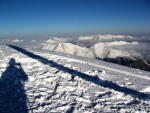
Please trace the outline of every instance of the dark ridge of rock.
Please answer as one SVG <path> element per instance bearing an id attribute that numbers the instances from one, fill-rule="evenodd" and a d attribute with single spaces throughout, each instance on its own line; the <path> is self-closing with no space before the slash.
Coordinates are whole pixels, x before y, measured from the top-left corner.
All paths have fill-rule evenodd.
<path id="1" fill-rule="evenodd" d="M 140 58 L 134 57 L 134 59 L 129 58 L 125 57 L 117 57 L 115 58 L 102 58 L 104 59 L 96 58 L 97 59 L 102 60 L 107 62 L 114 63 L 125 66 L 129 67 L 134 68 L 140 69 L 146 71 L 150 71 L 150 62 L 148 61 L 144 61 L 144 60 Z"/>

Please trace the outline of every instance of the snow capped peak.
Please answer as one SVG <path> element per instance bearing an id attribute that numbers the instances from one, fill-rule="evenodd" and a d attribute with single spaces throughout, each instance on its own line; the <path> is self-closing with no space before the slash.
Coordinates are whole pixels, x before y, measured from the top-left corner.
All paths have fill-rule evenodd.
<path id="1" fill-rule="evenodd" d="M 111 47 L 113 46 L 117 46 L 115 45 L 119 46 L 123 45 L 130 44 L 130 43 L 123 41 L 116 41 L 112 42 L 100 43 L 95 44 L 89 48 L 85 47 L 81 46 L 83 47 L 70 43 L 68 43 L 61 41 L 63 40 L 56 41 L 53 39 L 51 39 L 45 42 L 48 42 L 48 44 L 44 44 L 44 47 L 41 49 L 47 50 L 61 52 L 74 55 L 82 56 L 92 58 L 103 58 L 107 57 L 108 58 L 123 57 L 123 56 L 130 57 L 130 54 L 127 52 L 120 50 L 116 50 Z"/>
<path id="2" fill-rule="evenodd" d="M 92 53 L 88 52 L 90 51 L 88 48 L 75 45 L 71 43 L 67 43 L 66 41 L 66 43 L 61 41 L 61 42 L 50 40 L 52 41 L 47 44 L 44 44 L 44 47 L 41 49 L 55 51 L 59 52 L 63 52 L 64 53 L 76 55 L 80 56 L 84 56 L 88 54 L 89 57 L 93 57 Z"/>
<path id="3" fill-rule="evenodd" d="M 67 39 L 66 38 L 62 38 L 55 37 L 51 38 L 45 42 L 52 43 L 58 43 L 63 42 L 61 43 L 66 42 L 67 42 Z"/>
<path id="4" fill-rule="evenodd" d="M 94 57 L 101 58 L 111 58 L 122 57 L 126 57 L 124 56 L 129 57 L 130 57 L 130 55 L 127 51 L 117 50 L 113 49 L 112 46 L 118 45 L 119 46 L 120 45 L 129 44 L 129 43 L 122 41 L 116 41 L 114 42 L 99 43 L 95 44 L 91 47 L 93 54 L 96 56 Z"/>

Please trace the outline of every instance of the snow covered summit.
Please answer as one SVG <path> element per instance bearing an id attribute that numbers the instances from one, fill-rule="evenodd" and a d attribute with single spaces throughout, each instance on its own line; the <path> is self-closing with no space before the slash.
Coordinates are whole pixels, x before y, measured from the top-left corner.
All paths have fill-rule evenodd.
<path id="1" fill-rule="evenodd" d="M 67 55 L 54 52 L 38 51 L 31 48 L 25 48 L 19 47 L 15 45 L 2 45 L 1 50 L 4 55 L 0 60 L 0 71 L 1 75 L 0 84 L 0 112 L 41 112 L 63 112 L 68 113 L 72 112 L 76 113 L 83 112 L 150 112 L 149 105 L 150 107 L 150 91 L 149 93 L 150 85 L 150 73 L 145 71 L 130 68 L 117 65 L 94 59 L 90 59 L 71 55 Z M 9 79 L 12 82 L 8 82 Z M 8 101 L 11 104 L 7 104 Z M 12 100 L 15 98 L 15 101 Z"/>

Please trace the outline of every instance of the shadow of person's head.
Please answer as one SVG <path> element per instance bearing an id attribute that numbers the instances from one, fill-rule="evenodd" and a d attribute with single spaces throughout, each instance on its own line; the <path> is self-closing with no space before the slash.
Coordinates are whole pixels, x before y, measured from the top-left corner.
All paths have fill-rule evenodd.
<path id="1" fill-rule="evenodd" d="M 18 64 L 14 58 L 11 58 L 8 64 L 10 64 L 8 65 L 12 67 L 13 66 L 19 66 L 20 68 L 21 64 L 19 62 Z"/>
<path id="2" fill-rule="evenodd" d="M 15 59 L 13 58 L 11 58 L 8 63 L 8 67 L 6 69 L 3 73 L 1 77 L 1 80 L 6 79 L 12 80 L 12 78 L 15 78 L 16 80 L 23 81 L 23 82 L 28 81 L 28 76 L 27 75 L 23 69 L 20 63 L 17 63 Z"/>
<path id="3" fill-rule="evenodd" d="M 9 66 L 13 66 L 16 65 L 16 62 L 14 58 L 12 58 L 11 60 L 10 58 L 9 65 Z"/>

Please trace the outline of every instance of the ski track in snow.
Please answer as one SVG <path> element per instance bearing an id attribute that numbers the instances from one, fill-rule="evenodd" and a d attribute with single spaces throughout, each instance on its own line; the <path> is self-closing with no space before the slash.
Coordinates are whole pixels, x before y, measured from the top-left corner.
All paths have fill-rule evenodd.
<path id="1" fill-rule="evenodd" d="M 2 60 L 0 60 L 0 74 L 4 73 L 8 65 L 9 59 L 14 58 L 17 63 L 21 63 L 23 69 L 27 74 L 29 79 L 24 85 L 27 96 L 27 103 L 29 112 L 40 113 L 45 113 L 43 112 L 50 113 L 48 112 L 57 113 L 70 113 L 72 112 L 76 113 L 80 113 L 87 112 L 85 113 L 101 112 L 121 112 L 119 113 L 128 112 L 150 112 L 150 100 L 142 100 L 135 98 L 130 95 L 125 94 L 111 89 L 102 87 L 78 77 L 75 77 L 73 81 L 71 74 L 62 71 L 56 68 L 42 63 L 23 54 L 13 50 L 12 48 L 7 48 L 2 50 L 4 54 Z M 150 78 L 146 76 L 139 75 L 132 73 L 110 68 L 106 66 L 96 64 L 82 60 L 67 57 L 63 56 L 55 55 L 48 53 L 39 52 L 31 51 L 36 54 L 65 66 L 66 67 L 86 73 L 82 71 L 82 67 L 77 67 L 70 63 L 84 63 L 88 68 L 88 65 L 103 68 L 106 72 L 107 75 L 107 70 L 126 75 L 126 80 L 128 80 L 127 76 L 133 76 L 139 79 L 150 80 Z M 89 70 L 91 77 L 99 72 L 93 72 Z M 142 92 L 146 92 L 149 90 L 149 86 L 144 88 Z M 99 74 L 102 78 L 103 73 L 100 72 Z M 129 81 L 126 85 L 130 85 Z M 9 51 L 11 53 L 6 53 Z M 120 74 L 115 74 L 118 75 Z M 1 92 L 0 95 L 1 97 Z M 1 109 L 1 104 L 0 107 Z"/>

